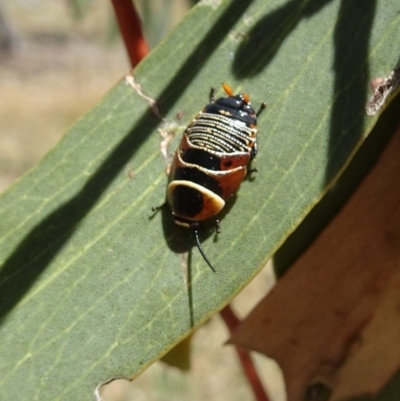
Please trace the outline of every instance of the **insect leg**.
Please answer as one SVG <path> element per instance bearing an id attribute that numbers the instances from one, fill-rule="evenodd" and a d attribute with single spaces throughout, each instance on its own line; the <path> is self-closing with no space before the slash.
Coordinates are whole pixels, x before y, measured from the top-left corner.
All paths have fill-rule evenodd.
<path id="1" fill-rule="evenodd" d="M 211 87 L 209 98 L 210 99 L 210 103 L 214 103 L 215 101 L 215 88 L 213 87 Z"/>

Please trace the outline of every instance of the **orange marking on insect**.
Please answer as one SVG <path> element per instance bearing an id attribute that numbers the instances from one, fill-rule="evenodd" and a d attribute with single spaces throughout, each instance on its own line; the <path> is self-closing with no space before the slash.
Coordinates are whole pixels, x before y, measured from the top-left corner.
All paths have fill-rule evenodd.
<path id="1" fill-rule="evenodd" d="M 234 95 L 233 89 L 227 84 L 226 83 L 222 83 L 222 86 L 228 96 L 233 97 Z"/>

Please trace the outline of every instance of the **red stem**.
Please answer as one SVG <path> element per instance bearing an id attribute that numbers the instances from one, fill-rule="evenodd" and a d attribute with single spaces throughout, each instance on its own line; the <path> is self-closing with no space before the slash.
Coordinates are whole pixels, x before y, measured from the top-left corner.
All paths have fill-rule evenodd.
<path id="1" fill-rule="evenodd" d="M 141 22 L 134 6 L 132 0 L 111 0 L 119 27 L 132 67 L 134 67 L 149 53 L 149 48 L 146 41 L 143 36 L 141 26 Z"/>
<path id="2" fill-rule="evenodd" d="M 248 352 L 235 347 L 237 352 L 244 371 L 251 386 L 255 397 L 257 401 L 270 401 L 261 382 L 252 360 Z M 235 315 L 229 304 L 219 312 L 224 321 L 230 333 L 239 325 L 240 321 Z"/>

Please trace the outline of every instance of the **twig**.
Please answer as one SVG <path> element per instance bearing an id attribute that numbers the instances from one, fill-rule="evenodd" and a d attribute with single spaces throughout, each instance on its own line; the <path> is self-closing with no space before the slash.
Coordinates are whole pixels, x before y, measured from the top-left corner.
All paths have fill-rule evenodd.
<path id="1" fill-rule="evenodd" d="M 255 397 L 257 401 L 270 401 L 261 382 L 252 360 L 248 352 L 235 347 L 237 352 L 244 371 L 249 382 L 251 386 Z M 235 315 L 229 304 L 219 312 L 224 321 L 230 333 L 239 325 L 240 321 Z"/>
<path id="2" fill-rule="evenodd" d="M 141 26 L 141 22 L 134 6 L 132 0 L 111 0 L 119 27 L 132 67 L 134 67 L 149 53 L 149 48 L 147 43 L 143 36 Z"/>

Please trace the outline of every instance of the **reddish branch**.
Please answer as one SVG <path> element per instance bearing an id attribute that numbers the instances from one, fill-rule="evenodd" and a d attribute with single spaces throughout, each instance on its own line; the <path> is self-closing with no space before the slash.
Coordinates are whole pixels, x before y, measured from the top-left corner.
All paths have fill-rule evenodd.
<path id="1" fill-rule="evenodd" d="M 236 347 L 237 352 L 244 371 L 251 386 L 255 397 L 257 401 L 270 401 L 264 389 L 249 353 Z M 229 305 L 219 312 L 223 319 L 230 333 L 239 325 L 240 321 L 235 315 Z"/>
<path id="2" fill-rule="evenodd" d="M 149 48 L 146 41 L 143 36 L 141 26 L 141 22 L 134 6 L 132 0 L 111 0 L 119 27 L 122 36 L 127 50 L 132 67 L 134 67 L 149 53 Z"/>

